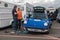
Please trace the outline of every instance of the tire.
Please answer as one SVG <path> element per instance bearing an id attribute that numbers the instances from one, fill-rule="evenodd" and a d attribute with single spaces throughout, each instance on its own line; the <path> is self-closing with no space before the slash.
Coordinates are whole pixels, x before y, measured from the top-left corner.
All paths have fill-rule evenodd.
<path id="1" fill-rule="evenodd" d="M 52 23 L 49 27 L 50 30 L 52 25 Z"/>
<path id="2" fill-rule="evenodd" d="M 15 21 L 13 21 L 10 26 L 11 28 L 14 22 Z"/>
<path id="3" fill-rule="evenodd" d="M 26 31 L 28 31 L 28 29 L 26 28 L 22 28 Z"/>
<path id="4" fill-rule="evenodd" d="M 48 28 L 51 29 L 51 26 Z"/>
<path id="5" fill-rule="evenodd" d="M 49 31 L 47 31 L 46 34 L 49 34 Z"/>
<path id="6" fill-rule="evenodd" d="M 48 34 L 50 33 L 50 28 L 47 29 L 49 30 L 45 33 Z"/>
<path id="7" fill-rule="evenodd" d="M 46 33 L 45 31 L 45 34 L 49 34 L 50 33 L 49 29 Z"/>

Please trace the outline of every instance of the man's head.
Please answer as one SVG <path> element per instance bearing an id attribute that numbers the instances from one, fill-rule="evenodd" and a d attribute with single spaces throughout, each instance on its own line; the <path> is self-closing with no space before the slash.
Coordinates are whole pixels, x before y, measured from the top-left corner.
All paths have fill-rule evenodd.
<path id="1" fill-rule="evenodd" d="M 15 5 L 14 8 L 15 10 L 17 7 L 17 5 Z"/>

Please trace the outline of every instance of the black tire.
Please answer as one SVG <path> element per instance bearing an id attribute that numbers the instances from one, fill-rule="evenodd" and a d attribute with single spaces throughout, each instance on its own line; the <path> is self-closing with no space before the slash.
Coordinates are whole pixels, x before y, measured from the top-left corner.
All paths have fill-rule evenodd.
<path id="1" fill-rule="evenodd" d="M 49 27 L 50 30 L 52 25 L 52 23 Z"/>
<path id="2" fill-rule="evenodd" d="M 11 28 L 14 22 L 13 20 L 10 26 Z"/>
<path id="3" fill-rule="evenodd" d="M 51 29 L 51 26 L 48 28 Z"/>
<path id="4" fill-rule="evenodd" d="M 50 33 L 50 28 L 47 29 L 49 30 L 45 33 L 48 34 Z"/>
<path id="5" fill-rule="evenodd" d="M 26 31 L 28 31 L 28 29 L 26 28 L 22 28 Z"/>
<path id="6" fill-rule="evenodd" d="M 49 34 L 50 31 L 47 31 L 46 34 Z"/>

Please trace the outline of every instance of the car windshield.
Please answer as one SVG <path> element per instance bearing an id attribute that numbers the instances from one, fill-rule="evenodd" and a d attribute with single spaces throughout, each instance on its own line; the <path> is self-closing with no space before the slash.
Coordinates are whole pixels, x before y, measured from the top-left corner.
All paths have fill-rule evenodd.
<path id="1" fill-rule="evenodd" d="M 40 19 L 47 19 L 46 14 L 44 13 L 34 13 L 34 12 L 30 15 L 32 15 L 31 18 Z"/>

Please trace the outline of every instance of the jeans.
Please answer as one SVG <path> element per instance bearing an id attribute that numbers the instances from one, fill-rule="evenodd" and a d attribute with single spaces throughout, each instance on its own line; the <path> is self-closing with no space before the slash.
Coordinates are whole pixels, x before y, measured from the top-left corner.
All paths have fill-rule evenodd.
<path id="1" fill-rule="evenodd" d="M 13 30 L 17 30 L 18 28 L 18 21 L 17 17 L 15 17 L 13 18 L 14 22 L 12 24 L 12 28 Z"/>

